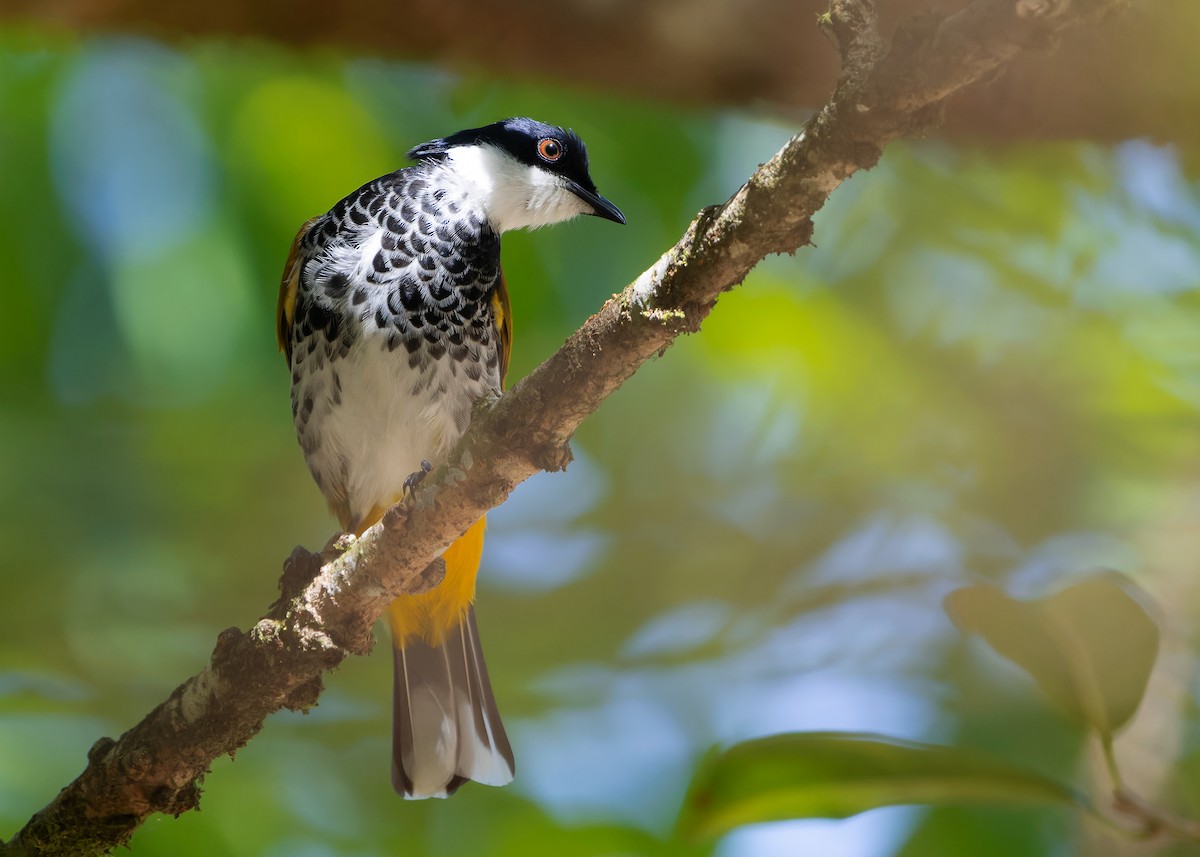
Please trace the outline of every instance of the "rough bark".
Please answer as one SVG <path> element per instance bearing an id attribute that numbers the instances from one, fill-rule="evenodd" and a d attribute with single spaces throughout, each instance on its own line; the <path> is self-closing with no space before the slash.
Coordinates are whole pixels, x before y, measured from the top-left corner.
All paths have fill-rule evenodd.
<path id="1" fill-rule="evenodd" d="M 349 656 L 371 648 L 371 627 L 393 597 L 437 584 L 441 570 L 435 558 L 477 518 L 504 500 L 515 485 L 542 469 L 560 469 L 569 461 L 568 440 L 582 420 L 653 355 L 663 353 L 681 333 L 695 332 L 723 292 L 733 288 L 767 254 L 793 251 L 809 242 L 812 215 L 843 180 L 876 162 L 886 144 L 899 136 L 924 133 L 936 124 L 946 98 L 992 73 L 1030 46 L 1048 46 L 1066 26 L 1099 17 L 1121 0 L 977 0 L 951 17 L 925 15 L 901 27 L 888 48 L 878 36 L 873 0 L 834 0 L 820 26 L 839 49 L 843 64 L 833 96 L 796 137 L 757 170 L 728 202 L 702 210 L 679 241 L 655 265 L 607 303 L 547 361 L 499 400 L 481 403 L 464 439 L 410 500 L 392 509 L 382 522 L 340 551 L 334 547 L 319 558 L 298 548 L 285 564 L 280 601 L 248 632 L 230 628 L 219 635 L 210 663 L 118 740 L 100 739 L 89 753 L 87 768 L 0 850 L 0 855 L 100 854 L 126 842 L 151 813 L 178 814 L 197 806 L 200 782 L 213 760 L 246 744 L 273 711 L 313 706 L 322 688 L 322 674 Z"/>
<path id="2" fill-rule="evenodd" d="M 0 0 L 0 16 L 18 17 L 87 32 L 138 32 L 183 43 L 196 36 L 261 39 L 295 46 L 328 47 L 349 53 L 434 61 L 442 65 L 551 82 L 591 86 L 679 103 L 759 108 L 778 115 L 803 115 L 823 102 L 839 69 L 812 22 L 823 7 L 823 0 L 557 0 L 442 0 L 436 3 L 396 3 L 392 0 L 357 0 L 349 5 L 316 0 L 207 0 L 203 3 L 164 3 L 157 0 Z M 1055 54 L 1017 57 L 1002 75 L 957 103 L 939 133 L 953 138 L 990 141 L 1037 138 L 1117 140 L 1143 136 L 1185 144 L 1200 142 L 1200 52 L 1193 47 L 1200 28 L 1200 5 L 1193 0 L 1127 0 L 1134 12 L 1077 34 Z M 885 29 L 931 5 L 956 11 L 964 0 L 889 0 L 880 10 Z"/>

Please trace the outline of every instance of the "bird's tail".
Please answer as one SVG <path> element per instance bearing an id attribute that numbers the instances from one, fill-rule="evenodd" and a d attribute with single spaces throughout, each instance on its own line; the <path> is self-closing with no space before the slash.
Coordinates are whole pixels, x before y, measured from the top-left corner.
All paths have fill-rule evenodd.
<path id="1" fill-rule="evenodd" d="M 495 787 L 510 783 L 514 774 L 513 754 L 498 713 L 487 672 L 472 606 L 459 626 L 447 633 L 441 645 L 435 646 L 410 636 L 405 644 L 394 647 L 394 694 L 392 778 L 395 791 L 410 799 L 449 796 L 468 779 Z"/>

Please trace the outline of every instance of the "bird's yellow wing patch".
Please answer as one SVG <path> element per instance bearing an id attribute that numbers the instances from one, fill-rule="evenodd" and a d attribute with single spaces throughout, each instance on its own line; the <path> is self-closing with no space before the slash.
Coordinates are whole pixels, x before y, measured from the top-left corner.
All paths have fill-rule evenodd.
<path id="1" fill-rule="evenodd" d="M 314 217 L 306 222 L 299 230 L 292 243 L 283 271 L 277 305 L 277 340 L 280 351 L 290 360 L 290 345 L 291 329 L 294 317 L 300 278 L 303 266 L 299 251 L 301 243 L 311 227 L 320 218 Z"/>
<path id="2" fill-rule="evenodd" d="M 491 306 L 499 338 L 501 388 L 503 386 L 507 371 L 511 349 L 512 335 L 512 322 L 509 295 L 502 271 L 491 299 Z"/>

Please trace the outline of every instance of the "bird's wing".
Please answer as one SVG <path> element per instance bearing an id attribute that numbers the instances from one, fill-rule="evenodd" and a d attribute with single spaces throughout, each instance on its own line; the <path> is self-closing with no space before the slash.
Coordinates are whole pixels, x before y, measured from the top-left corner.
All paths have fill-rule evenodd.
<path id="1" fill-rule="evenodd" d="M 501 272 L 491 298 L 491 305 L 499 337 L 500 367 L 500 374 L 501 388 L 503 388 L 509 362 L 512 338 L 512 321 L 509 296 L 503 272 Z"/>
<path id="2" fill-rule="evenodd" d="M 301 244 L 315 222 L 321 218 L 314 217 L 303 224 L 293 240 L 283 271 L 277 305 L 277 339 L 279 348 L 290 362 L 291 354 L 291 329 L 294 318 L 300 279 L 304 264 L 304 260 L 301 250 Z"/>

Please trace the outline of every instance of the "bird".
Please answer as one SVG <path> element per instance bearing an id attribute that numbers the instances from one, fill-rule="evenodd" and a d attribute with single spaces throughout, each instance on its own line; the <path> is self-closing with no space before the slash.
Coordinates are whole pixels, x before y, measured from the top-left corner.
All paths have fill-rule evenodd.
<path id="1" fill-rule="evenodd" d="M 417 145 L 406 154 L 416 163 L 370 181 L 300 228 L 290 248 L 282 275 L 277 310 L 277 340 L 291 371 L 291 408 L 298 440 L 312 476 L 343 530 L 358 538 L 450 450 L 468 427 L 474 401 L 502 392 L 512 341 L 510 302 L 500 256 L 502 234 L 515 229 L 535 229 L 589 214 L 624 225 L 623 212 L 596 191 L 583 141 L 572 130 L 516 116 Z M 467 780 L 499 787 L 513 780 L 514 756 L 498 712 L 481 649 L 474 608 L 475 585 L 482 554 L 485 518 L 481 518 L 443 552 L 443 581 L 427 593 L 399 596 L 387 609 L 394 661 L 392 785 L 405 798 L 449 797 Z"/>

